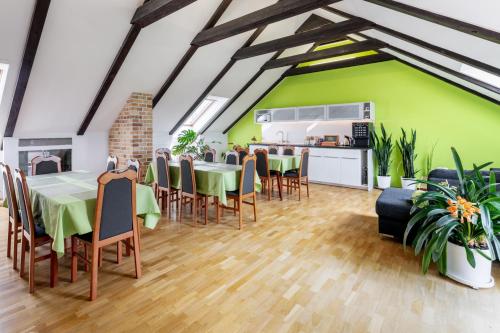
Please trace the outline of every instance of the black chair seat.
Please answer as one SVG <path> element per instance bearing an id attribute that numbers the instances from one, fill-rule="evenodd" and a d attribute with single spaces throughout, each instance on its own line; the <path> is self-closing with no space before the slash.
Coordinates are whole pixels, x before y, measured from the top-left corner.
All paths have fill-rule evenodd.
<path id="1" fill-rule="evenodd" d="M 279 172 L 275 170 L 270 170 L 270 174 L 271 176 L 278 175 L 279 175 Z"/>
<path id="2" fill-rule="evenodd" d="M 92 243 L 93 239 L 93 232 L 90 232 L 85 234 L 79 235 L 81 234 L 76 234 L 75 237 L 89 243 Z"/>
<path id="3" fill-rule="evenodd" d="M 35 225 L 35 238 L 39 238 L 41 237 L 48 236 L 45 231 L 44 227 L 40 226 L 36 224 Z"/>
<path id="4" fill-rule="evenodd" d="M 284 177 L 296 177 L 294 178 L 298 177 L 299 173 L 298 175 L 298 170 L 296 169 L 292 170 L 290 170 L 285 172 L 284 175 Z"/>
<path id="5" fill-rule="evenodd" d="M 226 191 L 226 196 L 239 196 L 239 190 L 234 190 L 236 191 Z"/>

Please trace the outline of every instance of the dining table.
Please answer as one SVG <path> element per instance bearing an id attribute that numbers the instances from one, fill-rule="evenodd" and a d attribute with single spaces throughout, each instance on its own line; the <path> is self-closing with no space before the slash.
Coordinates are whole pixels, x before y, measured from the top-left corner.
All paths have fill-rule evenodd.
<path id="1" fill-rule="evenodd" d="M 226 191 L 235 191 L 239 189 L 242 166 L 222 163 L 201 161 L 195 160 L 193 165 L 195 173 L 196 186 L 197 192 L 206 195 L 217 197 L 220 203 L 227 205 Z M 177 189 L 181 189 L 180 169 L 180 165 L 178 161 L 169 161 L 169 166 L 171 186 Z M 145 178 L 145 184 L 152 184 L 156 182 L 157 178 L 157 174 L 156 163 L 152 162 L 148 167 Z M 260 179 L 256 174 L 255 181 L 255 187 L 258 192 L 262 189 Z"/>
<path id="2" fill-rule="evenodd" d="M 66 172 L 32 176 L 26 177 L 32 205 L 33 215 L 36 223 L 43 224 L 46 233 L 53 238 L 52 249 L 61 257 L 65 251 L 65 238 L 78 234 L 85 234 L 92 231 L 94 224 L 95 209 L 97 198 L 98 178 L 100 173 L 81 171 Z M 161 211 L 158 205 L 151 187 L 136 183 L 136 208 L 137 216 L 143 219 L 144 226 L 153 230 L 161 217 Z"/>
<path id="3" fill-rule="evenodd" d="M 279 173 L 283 175 L 285 172 L 296 169 L 299 169 L 300 165 L 301 157 L 300 155 L 286 155 L 268 154 L 269 168 L 271 170 L 281 172 Z"/>

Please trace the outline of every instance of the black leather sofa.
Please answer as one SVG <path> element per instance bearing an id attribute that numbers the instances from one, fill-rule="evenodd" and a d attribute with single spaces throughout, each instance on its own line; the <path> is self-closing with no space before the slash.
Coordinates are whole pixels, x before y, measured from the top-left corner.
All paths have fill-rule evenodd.
<path id="1" fill-rule="evenodd" d="M 384 190 L 377 200 L 376 205 L 376 212 L 379 217 L 379 234 L 386 236 L 392 237 L 402 242 L 407 224 L 410 218 L 410 211 L 413 204 L 412 199 L 413 191 L 399 188 L 389 188 Z M 428 177 L 430 181 L 438 183 L 447 181 L 450 186 L 457 186 L 459 181 L 455 170 L 443 169 L 435 169 L 430 172 Z M 496 173 L 497 184 L 500 181 L 500 169 L 490 169 Z M 489 177 L 489 172 L 484 170 L 483 175 L 485 178 Z M 412 239 L 414 234 L 410 234 L 408 238 Z M 433 190 L 432 185 L 427 190 Z M 500 186 L 497 186 L 497 190 L 500 191 Z"/>

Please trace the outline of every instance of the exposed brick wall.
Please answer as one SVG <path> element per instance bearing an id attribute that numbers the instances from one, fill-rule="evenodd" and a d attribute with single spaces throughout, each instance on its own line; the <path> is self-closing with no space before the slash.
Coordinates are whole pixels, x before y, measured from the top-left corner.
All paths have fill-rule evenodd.
<path id="1" fill-rule="evenodd" d="M 152 94 L 134 92 L 131 94 L 122 110 L 110 130 L 108 142 L 109 148 L 109 154 L 118 156 L 119 162 L 119 168 L 125 168 L 128 159 L 136 159 L 140 161 L 141 165 L 141 179 L 143 179 L 148 166 L 152 160 L 153 143 L 152 138 L 153 133 L 152 120 Z"/>

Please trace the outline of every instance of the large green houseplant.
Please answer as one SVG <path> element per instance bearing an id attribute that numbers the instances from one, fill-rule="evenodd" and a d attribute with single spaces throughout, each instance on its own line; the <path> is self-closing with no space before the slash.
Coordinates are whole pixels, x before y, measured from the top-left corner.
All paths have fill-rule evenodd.
<path id="1" fill-rule="evenodd" d="M 178 155 L 187 154 L 192 155 L 194 159 L 202 160 L 206 151 L 211 148 L 206 144 L 205 145 L 204 139 L 199 137 L 199 136 L 195 131 L 190 129 L 181 131 L 177 138 L 177 144 L 173 147 L 172 151 L 173 155 Z"/>
<path id="2" fill-rule="evenodd" d="M 380 137 L 375 131 L 370 132 L 371 138 L 372 146 L 374 157 L 377 162 L 378 168 L 377 182 L 379 188 L 384 189 L 390 187 L 391 183 L 391 177 L 389 174 L 389 169 L 392 162 L 391 159 L 391 155 L 393 151 L 394 145 L 392 141 L 392 134 L 388 135 L 382 122 L 381 127 L 381 133 Z"/>
<path id="3" fill-rule="evenodd" d="M 433 191 L 423 192 L 416 197 L 411 211 L 412 217 L 407 226 L 404 236 L 404 244 L 406 248 L 410 232 L 416 233 L 412 244 L 416 255 L 422 254 L 422 270 L 424 274 L 428 271 L 431 261 L 437 263 L 440 272 L 460 282 L 476 288 L 493 286 L 493 281 L 491 277 L 491 261 L 500 249 L 500 243 L 497 237 L 500 233 L 500 195 L 494 173 L 490 172 L 489 177 L 484 175 L 481 171 L 492 163 L 488 163 L 478 166 L 474 165 L 472 171 L 465 172 L 460 158 L 456 150 L 452 147 L 452 152 L 455 163 L 458 182 L 458 186 L 454 187 L 444 183 L 438 183 L 422 180 L 417 181 L 427 184 Z"/>
<path id="4" fill-rule="evenodd" d="M 403 188 L 415 190 L 415 176 L 417 172 L 415 170 L 415 162 L 417 155 L 415 151 L 416 145 L 416 131 L 412 129 L 408 136 L 406 132 L 402 127 L 401 129 L 402 133 L 401 137 L 397 143 L 398 148 L 401 154 L 403 170 L 403 177 L 401 178 L 402 186 Z"/>

